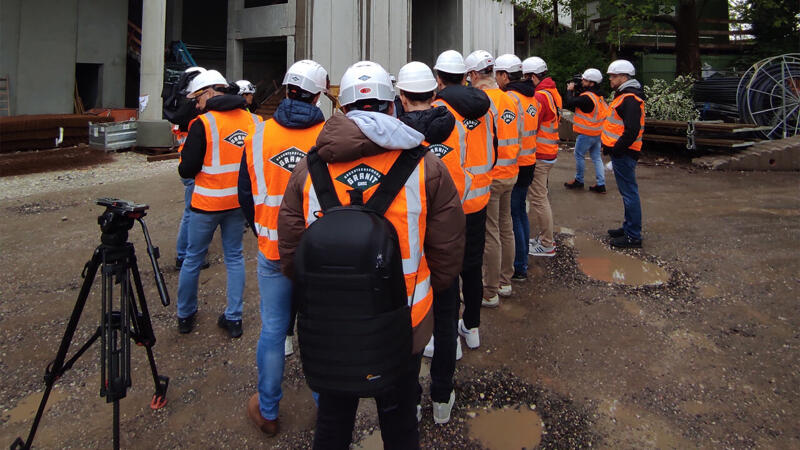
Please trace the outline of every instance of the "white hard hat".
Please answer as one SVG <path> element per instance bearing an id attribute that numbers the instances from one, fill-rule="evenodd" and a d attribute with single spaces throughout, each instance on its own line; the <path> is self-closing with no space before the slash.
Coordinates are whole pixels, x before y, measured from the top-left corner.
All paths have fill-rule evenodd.
<path id="1" fill-rule="evenodd" d="M 398 79 L 396 85 L 397 88 L 403 91 L 417 93 L 424 93 L 433 91 L 437 88 L 437 83 L 430 68 L 425 63 L 414 61 L 403 66 L 398 73 Z"/>
<path id="2" fill-rule="evenodd" d="M 530 74 L 528 73 L 539 74 L 544 73 L 547 69 L 547 65 L 543 59 L 539 57 L 534 56 L 525 59 L 522 63 L 522 68 L 523 74 Z"/>
<path id="3" fill-rule="evenodd" d="M 318 63 L 311 60 L 300 60 L 291 65 L 286 73 L 282 84 L 285 85 L 291 84 L 311 93 L 316 94 L 327 90 L 327 82 L 328 72 Z"/>
<path id="4" fill-rule="evenodd" d="M 234 83 L 239 87 L 238 95 L 250 94 L 254 94 L 256 91 L 256 87 L 252 83 L 247 80 L 239 80 Z"/>
<path id="5" fill-rule="evenodd" d="M 503 71 L 511 73 L 518 72 L 522 71 L 522 62 L 518 56 L 511 54 L 505 54 L 496 58 L 495 63 L 495 71 Z"/>
<path id="6" fill-rule="evenodd" d="M 371 61 L 360 61 L 349 67 L 345 72 L 341 79 L 338 99 L 340 104 L 344 106 L 366 99 L 376 99 L 382 101 L 393 101 L 395 97 L 394 90 L 388 73 L 383 67 L 376 63 Z"/>
<path id="7" fill-rule="evenodd" d="M 439 55 L 434 68 L 435 70 L 453 74 L 465 74 L 467 71 L 463 57 L 460 53 L 454 50 L 447 50 Z"/>
<path id="8" fill-rule="evenodd" d="M 476 50 L 467 56 L 464 61 L 467 71 L 481 71 L 495 64 L 494 58 L 488 51 L 482 50 Z"/>
<path id="9" fill-rule="evenodd" d="M 588 68 L 590 69 L 585 70 L 582 75 L 582 79 L 583 79 L 597 83 L 602 83 L 602 73 L 598 69 L 592 68 Z"/>
<path id="10" fill-rule="evenodd" d="M 623 59 L 612 61 L 612 63 L 609 66 L 607 72 L 609 74 L 626 74 L 631 76 L 635 76 L 635 69 L 632 63 Z"/>
<path id="11" fill-rule="evenodd" d="M 227 80 L 223 77 L 221 73 L 215 70 L 207 70 L 200 73 L 191 80 L 187 89 L 188 94 L 187 97 L 192 98 L 196 96 L 200 90 L 211 86 L 220 85 L 227 86 L 228 84 Z"/>
<path id="12" fill-rule="evenodd" d="M 203 72 L 207 71 L 206 70 L 205 68 L 197 66 L 193 66 L 184 70 L 184 73 Z"/>

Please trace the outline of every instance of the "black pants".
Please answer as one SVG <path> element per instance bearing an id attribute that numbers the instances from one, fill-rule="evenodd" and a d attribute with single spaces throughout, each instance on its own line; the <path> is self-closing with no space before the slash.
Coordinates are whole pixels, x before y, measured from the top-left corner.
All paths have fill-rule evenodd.
<path id="1" fill-rule="evenodd" d="M 430 371 L 431 377 L 431 398 L 434 402 L 447 403 L 454 386 L 453 379 L 456 361 L 456 350 L 457 328 L 459 306 L 458 293 L 458 282 L 457 278 L 450 287 L 442 291 L 434 292 L 433 308 L 434 318 L 434 353 L 432 358 Z"/>
<path id="2" fill-rule="evenodd" d="M 402 450 L 419 448 L 419 430 L 416 415 L 417 400 L 421 394 L 418 380 L 421 361 L 421 355 L 414 355 L 411 360 L 407 372 L 389 392 L 375 398 L 384 448 Z M 320 392 L 313 449 L 324 450 L 348 450 L 351 443 L 355 419 L 359 401 L 358 397 Z"/>
<path id="3" fill-rule="evenodd" d="M 463 318 L 465 327 L 469 329 L 479 327 L 480 323 L 480 311 L 483 293 L 482 274 L 483 257 L 485 244 L 487 211 L 485 207 L 480 211 L 466 215 L 465 251 L 463 264 L 461 273 L 462 291 L 464 306 Z"/>

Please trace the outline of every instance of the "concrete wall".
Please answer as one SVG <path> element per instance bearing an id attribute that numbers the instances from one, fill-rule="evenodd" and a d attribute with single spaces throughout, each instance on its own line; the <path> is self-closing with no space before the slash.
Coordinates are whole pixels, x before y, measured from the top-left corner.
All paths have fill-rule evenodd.
<path id="1" fill-rule="evenodd" d="M 74 109 L 75 63 L 102 64 L 102 88 L 99 104 L 108 107 L 124 107 L 124 94 L 126 53 L 125 44 L 127 29 L 127 0 L 0 0 L 0 74 L 9 74 L 11 90 L 10 101 L 11 114 L 71 113 Z"/>
<path id="2" fill-rule="evenodd" d="M 421 61 L 432 67 L 436 59 L 441 52 L 448 49 L 463 50 L 463 35 L 462 2 L 458 0 L 445 0 L 432 2 L 428 0 L 413 0 L 412 4 L 411 47 L 412 60 Z"/>
<path id="3" fill-rule="evenodd" d="M 76 63 L 85 63 L 102 64 L 102 91 L 98 104 L 103 107 L 116 108 L 124 107 L 124 95 L 126 60 L 127 19 L 127 0 L 78 0 L 78 9 L 77 56 Z"/>
<path id="4" fill-rule="evenodd" d="M 463 54 L 467 55 L 476 50 L 487 50 L 495 56 L 514 52 L 514 13 L 512 4 L 507 0 L 500 2 L 493 0 L 462 0 L 463 6 Z"/>

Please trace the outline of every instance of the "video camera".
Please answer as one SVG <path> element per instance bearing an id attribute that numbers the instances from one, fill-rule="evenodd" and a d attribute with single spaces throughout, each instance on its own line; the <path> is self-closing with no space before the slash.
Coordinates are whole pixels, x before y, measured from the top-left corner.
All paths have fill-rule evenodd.
<path id="1" fill-rule="evenodd" d="M 577 74 L 572 77 L 569 81 L 575 84 L 573 90 L 574 88 L 573 92 L 577 95 L 578 95 L 585 90 L 585 89 L 582 84 L 582 74 Z"/>

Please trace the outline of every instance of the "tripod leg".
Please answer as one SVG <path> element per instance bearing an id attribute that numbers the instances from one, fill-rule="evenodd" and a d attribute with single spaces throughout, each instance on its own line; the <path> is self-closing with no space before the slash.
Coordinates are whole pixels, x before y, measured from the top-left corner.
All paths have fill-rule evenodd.
<path id="1" fill-rule="evenodd" d="M 167 404 L 166 393 L 169 382 L 169 377 L 158 374 L 157 368 L 152 349 L 155 344 L 156 340 L 152 327 L 151 319 L 145 298 L 144 291 L 133 248 L 131 245 L 131 262 L 130 267 L 131 277 L 136 290 L 136 296 L 139 302 L 134 302 L 132 297 L 130 303 L 131 320 L 134 331 L 132 337 L 138 345 L 143 346 L 145 349 L 153 378 L 155 387 L 155 391 L 150 406 L 154 410 L 162 408 Z"/>
<path id="2" fill-rule="evenodd" d="M 94 252 L 91 260 L 86 263 L 82 275 L 84 279 L 83 283 L 55 358 L 46 369 L 44 379 L 46 385 L 44 393 L 26 441 L 19 438 L 12 445 L 12 449 L 29 449 L 32 443 L 54 383 L 59 379 L 66 369 L 64 363 L 75 332 L 97 272 L 101 259 L 100 246 Z M 97 332 L 68 364 L 69 367 L 98 337 Z"/>

